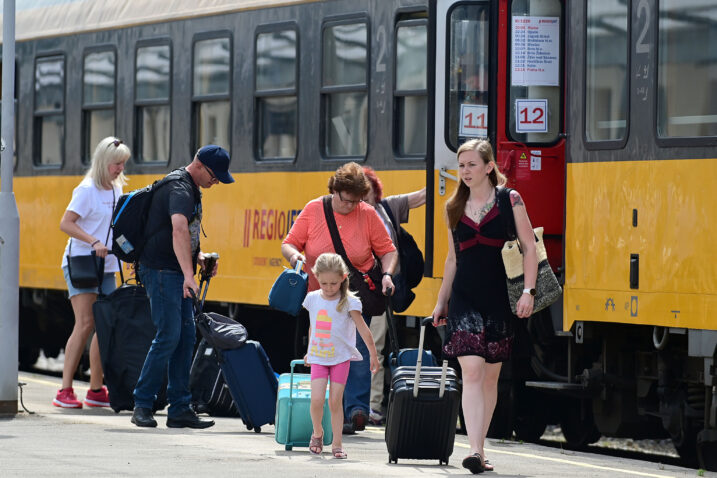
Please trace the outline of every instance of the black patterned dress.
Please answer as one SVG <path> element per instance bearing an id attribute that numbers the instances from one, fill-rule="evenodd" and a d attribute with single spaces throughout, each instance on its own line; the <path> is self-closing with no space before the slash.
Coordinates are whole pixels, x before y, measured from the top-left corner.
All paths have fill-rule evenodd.
<path id="1" fill-rule="evenodd" d="M 451 293 L 446 328 L 446 340 L 442 351 L 448 357 L 474 355 L 484 357 L 487 363 L 498 363 L 509 359 L 512 349 L 514 333 L 513 322 L 515 318 L 510 308 L 506 284 L 506 276 L 501 254 L 502 247 L 507 238 L 506 229 L 500 215 L 500 211 L 497 202 L 478 225 L 464 214 L 453 233 L 456 256 L 456 270 Z"/>

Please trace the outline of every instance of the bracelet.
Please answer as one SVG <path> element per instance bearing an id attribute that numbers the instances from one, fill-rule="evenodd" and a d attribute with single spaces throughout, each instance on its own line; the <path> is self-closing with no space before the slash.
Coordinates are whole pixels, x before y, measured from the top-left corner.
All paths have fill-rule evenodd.
<path id="1" fill-rule="evenodd" d="M 99 242 L 101 241 L 98 239 L 96 240 L 92 243 L 91 242 L 90 247 L 95 247 L 93 246 Z"/>
<path id="2" fill-rule="evenodd" d="M 392 274 L 388 272 L 384 272 L 383 275 L 384 276 L 388 276 L 392 278 L 393 278 L 393 275 Z"/>

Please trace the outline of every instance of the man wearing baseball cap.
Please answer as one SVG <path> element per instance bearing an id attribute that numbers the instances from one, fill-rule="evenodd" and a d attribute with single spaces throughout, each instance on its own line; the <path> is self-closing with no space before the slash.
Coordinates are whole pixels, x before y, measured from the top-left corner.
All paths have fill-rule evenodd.
<path id="1" fill-rule="evenodd" d="M 215 145 L 207 145 L 198 150 L 190 165 L 171 172 L 164 183 L 154 191 L 148 213 L 145 233 L 146 243 L 140 257 L 139 276 L 146 288 L 150 301 L 153 322 L 158 330 L 146 358 L 134 392 L 135 406 L 131 422 L 140 427 L 156 427 L 157 423 L 152 414 L 154 399 L 167 379 L 167 398 L 169 402 L 166 425 L 173 428 L 206 428 L 215 424 L 213 420 L 199 418 L 190 407 L 189 379 L 195 336 L 191 291 L 198 295 L 198 287 L 195 277 L 197 265 L 203 270 L 205 266 L 205 257 L 200 248 L 200 232 L 202 216 L 201 188 L 207 189 L 218 183 L 231 184 L 235 181 L 229 172 L 230 158 L 227 150 Z M 216 264 L 211 272 L 212 277 L 218 272 Z"/>

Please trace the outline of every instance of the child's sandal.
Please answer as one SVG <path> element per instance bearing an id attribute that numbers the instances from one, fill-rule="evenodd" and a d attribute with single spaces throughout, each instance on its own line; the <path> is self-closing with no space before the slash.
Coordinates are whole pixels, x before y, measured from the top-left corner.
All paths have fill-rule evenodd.
<path id="1" fill-rule="evenodd" d="M 334 458 L 337 459 L 347 459 L 347 455 L 345 451 L 341 448 L 332 448 L 332 453 Z"/>
<path id="2" fill-rule="evenodd" d="M 310 439 L 309 450 L 311 454 L 317 455 L 321 455 L 323 448 L 323 434 L 319 437 L 317 437 L 312 434 Z"/>

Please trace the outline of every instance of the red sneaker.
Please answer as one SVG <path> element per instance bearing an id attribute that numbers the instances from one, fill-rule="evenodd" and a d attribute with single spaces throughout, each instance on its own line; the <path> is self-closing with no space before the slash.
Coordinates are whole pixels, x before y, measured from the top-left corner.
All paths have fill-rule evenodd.
<path id="1" fill-rule="evenodd" d="M 56 396 L 53 401 L 53 405 L 64 408 L 82 408 L 82 402 L 78 401 L 76 396 L 72 387 L 67 387 L 69 388 L 62 389 L 58 391 Z"/>
<path id="2" fill-rule="evenodd" d="M 88 389 L 84 403 L 86 405 L 89 407 L 109 407 L 110 403 L 108 393 L 106 386 L 102 386 L 100 390 L 96 392 Z"/>

